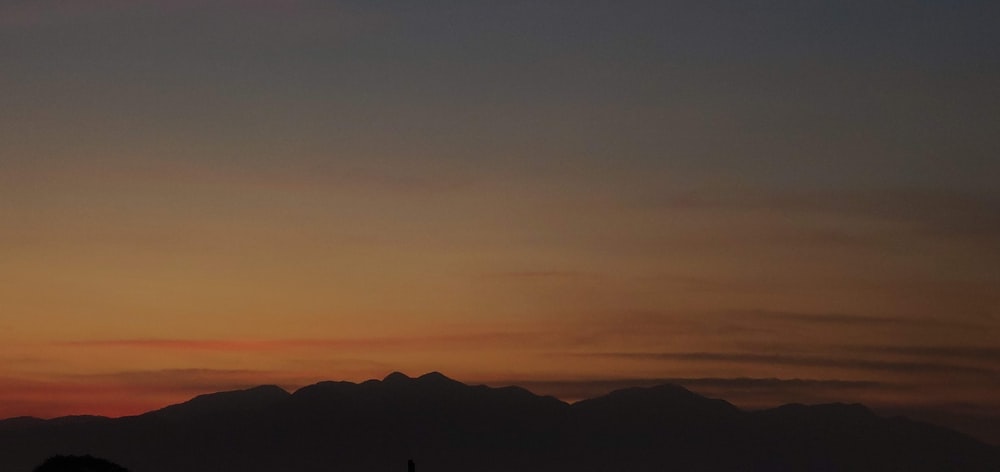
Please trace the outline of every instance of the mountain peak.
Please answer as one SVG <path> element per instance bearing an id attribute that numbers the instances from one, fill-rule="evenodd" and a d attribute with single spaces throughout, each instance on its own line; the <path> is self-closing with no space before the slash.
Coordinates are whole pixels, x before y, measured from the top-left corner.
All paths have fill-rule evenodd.
<path id="1" fill-rule="evenodd" d="M 673 384 L 663 384 L 650 387 L 635 387 L 613 391 L 603 396 L 578 402 L 572 406 L 578 410 L 596 412 L 634 421 L 638 418 L 668 418 L 672 421 L 684 419 L 695 421 L 723 418 L 732 418 L 741 414 L 740 409 L 723 400 L 709 398 L 690 391 L 681 386 Z"/>
<path id="2" fill-rule="evenodd" d="M 398 371 L 394 371 L 386 376 L 383 380 L 383 382 L 394 383 L 398 382 L 402 382 L 412 380 L 409 376 Z"/>
<path id="3" fill-rule="evenodd" d="M 417 377 L 410 377 L 400 372 L 392 372 L 383 379 L 382 383 L 389 386 L 418 386 L 424 388 L 438 388 L 459 386 L 466 387 L 466 385 L 460 382 L 450 378 L 441 373 L 436 371 L 428 372 Z"/>
<path id="4" fill-rule="evenodd" d="M 427 382 L 438 382 L 457 383 L 457 381 L 448 377 L 441 373 L 436 371 L 426 373 L 417 378 L 417 380 Z"/>

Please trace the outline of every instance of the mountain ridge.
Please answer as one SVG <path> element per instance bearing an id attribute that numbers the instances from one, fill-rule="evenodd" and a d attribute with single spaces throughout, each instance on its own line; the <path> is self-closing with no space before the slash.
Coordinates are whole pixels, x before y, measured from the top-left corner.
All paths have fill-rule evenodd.
<path id="1" fill-rule="evenodd" d="M 392 464 L 413 456 L 435 471 L 484 470 L 490 471 L 709 470 L 1000 470 L 1000 450 L 958 432 L 902 418 L 883 418 L 860 404 L 786 405 L 766 410 L 744 411 L 723 400 L 704 397 L 676 384 L 629 388 L 570 404 L 552 397 L 538 396 L 522 388 L 467 385 L 434 371 L 414 378 L 395 371 L 381 379 L 362 382 L 324 381 L 289 392 L 274 385 L 197 396 L 191 400 L 135 416 L 119 418 L 70 417 L 47 420 L 16 418 L 0 421 L 0 443 L 14 446 L 0 450 L 0 470 L 23 470 L 54 454 L 92 454 L 113 459 L 138 472 L 239 470 L 243 471 L 298 470 L 393 470 Z"/>

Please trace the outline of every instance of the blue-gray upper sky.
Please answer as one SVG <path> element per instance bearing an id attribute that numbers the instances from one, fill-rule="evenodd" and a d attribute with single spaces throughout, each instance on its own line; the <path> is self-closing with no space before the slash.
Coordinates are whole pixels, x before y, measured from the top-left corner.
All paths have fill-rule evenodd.
<path id="1" fill-rule="evenodd" d="M 3 152 L 36 162 L 43 155 L 66 160 L 65 148 L 97 154 L 208 161 L 222 165 L 277 167 L 277 161 L 392 153 L 403 145 L 415 170 L 503 169 L 512 171 L 629 170 L 673 180 L 735 178 L 752 185 L 951 188 L 974 192 L 991 191 L 997 170 L 1000 51 L 1000 8 L 993 2 L 870 1 L 696 2 L 542 2 L 122 1 L 4 1 L 0 10 L 0 53 L 3 60 Z"/>

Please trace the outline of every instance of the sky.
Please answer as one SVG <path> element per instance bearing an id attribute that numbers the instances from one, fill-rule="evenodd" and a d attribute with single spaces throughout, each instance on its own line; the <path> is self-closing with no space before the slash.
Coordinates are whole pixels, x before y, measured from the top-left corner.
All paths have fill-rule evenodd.
<path id="1" fill-rule="evenodd" d="M 793 402 L 854 401 L 947 424 L 1000 444 L 1000 107 L 1000 4 L 990 1 L 638 1 L 0 0 L 0 416 L 133 415 L 205 393 L 271 383 L 290 389 L 327 379 L 360 381 L 400 370 L 415 375 L 435 370 L 465 382 L 520 385 L 573 402 L 623 386 L 675 382 L 751 409 Z"/>

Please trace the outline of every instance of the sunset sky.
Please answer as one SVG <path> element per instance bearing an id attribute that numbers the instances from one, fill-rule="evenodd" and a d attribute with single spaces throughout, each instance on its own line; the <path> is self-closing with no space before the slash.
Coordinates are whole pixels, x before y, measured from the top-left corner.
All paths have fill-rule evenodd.
<path id="1" fill-rule="evenodd" d="M 1000 3 L 993 1 L 672 1 L 0 0 L 0 416 L 131 415 L 214 391 L 271 383 L 292 389 L 322 380 L 365 380 L 397 370 L 413 375 L 435 370 L 465 382 L 520 385 L 572 401 L 624 386 L 672 381 L 750 408 L 787 402 L 855 401 L 949 423 L 1000 443 L 1000 129 Z"/>

